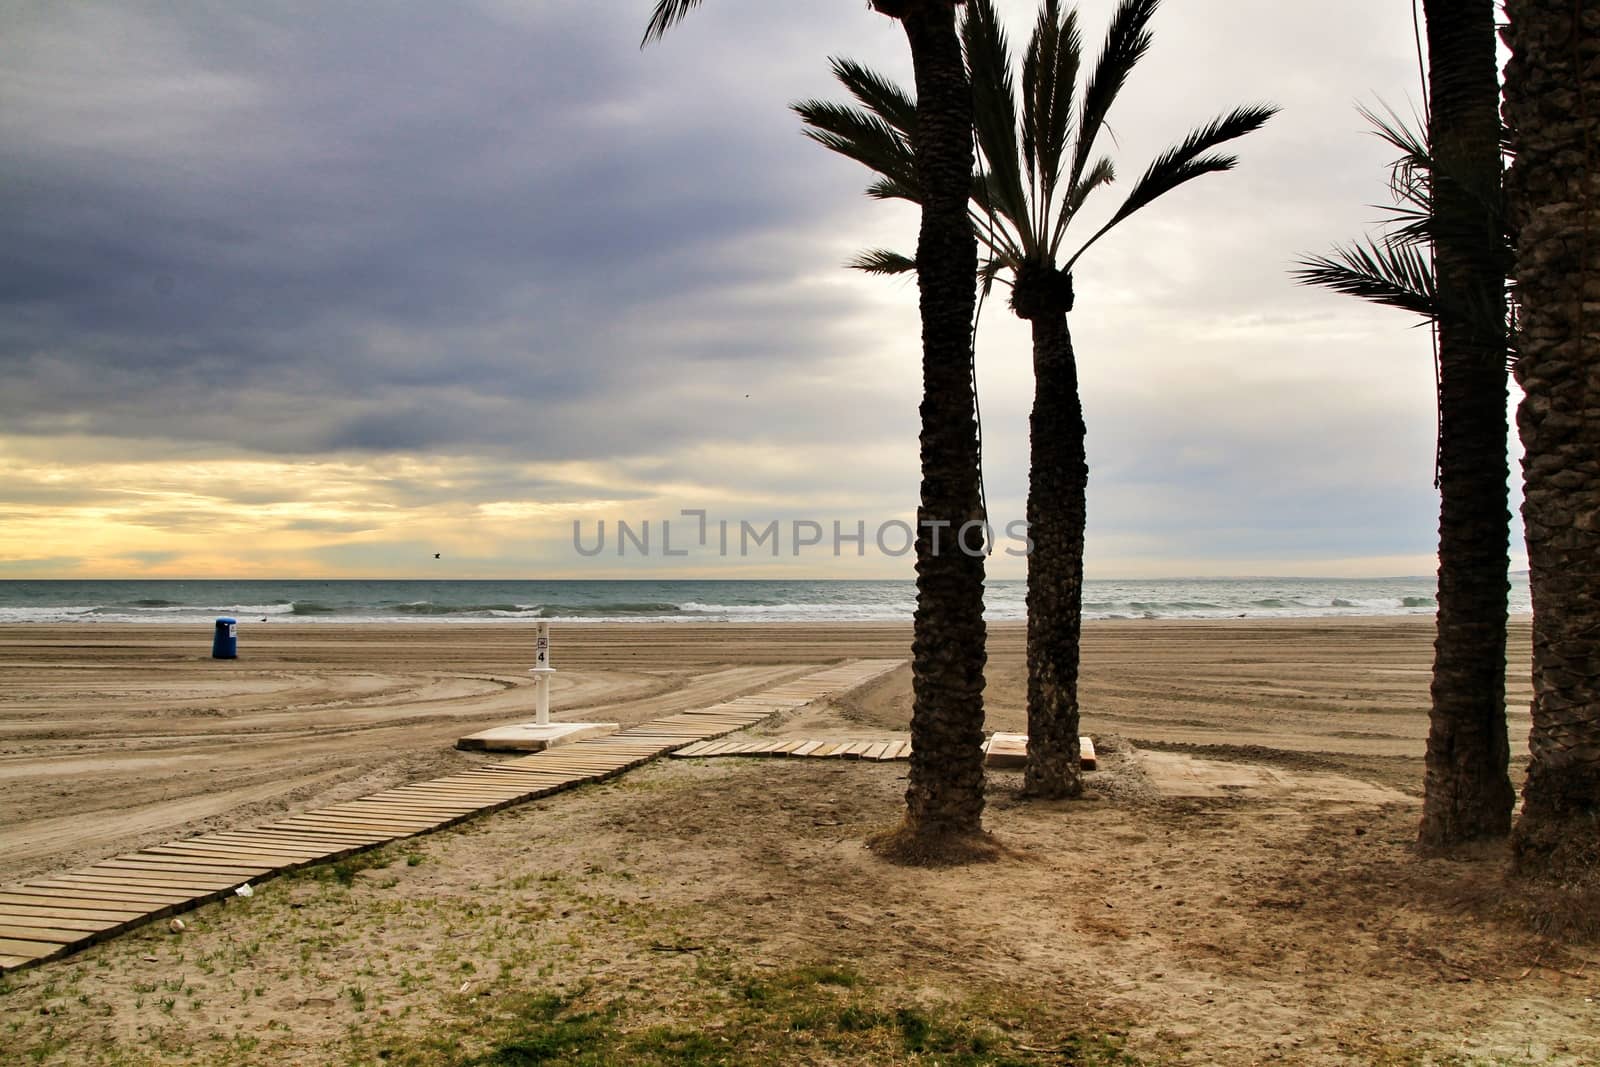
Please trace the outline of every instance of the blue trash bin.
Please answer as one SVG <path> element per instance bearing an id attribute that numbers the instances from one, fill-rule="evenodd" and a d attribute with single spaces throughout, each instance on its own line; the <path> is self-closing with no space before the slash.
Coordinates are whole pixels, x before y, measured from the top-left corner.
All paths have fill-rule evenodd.
<path id="1" fill-rule="evenodd" d="M 215 620 L 215 628 L 212 652 L 212 658 L 229 659 L 237 658 L 237 620 L 229 617 L 220 617 Z"/>

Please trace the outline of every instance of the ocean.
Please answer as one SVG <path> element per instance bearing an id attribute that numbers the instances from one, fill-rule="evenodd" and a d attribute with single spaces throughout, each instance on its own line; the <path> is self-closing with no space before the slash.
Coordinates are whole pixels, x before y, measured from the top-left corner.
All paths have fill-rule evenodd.
<path id="1" fill-rule="evenodd" d="M 910 619 L 916 602 L 912 581 L 792 580 L 436 581 L 348 580 L 0 580 L 0 623 L 206 623 L 224 614 L 249 623 L 314 623 L 483 622 L 506 620 L 673 622 L 893 621 Z M 1362 579 L 1214 578 L 1086 581 L 1084 618 L 1277 618 L 1431 614 L 1436 610 L 1434 577 Z M 995 621 L 1025 619 L 1025 583 L 1018 580 L 989 582 L 985 599 L 987 617 Z M 1512 577 L 1511 612 L 1521 614 L 1531 611 L 1526 575 Z"/>

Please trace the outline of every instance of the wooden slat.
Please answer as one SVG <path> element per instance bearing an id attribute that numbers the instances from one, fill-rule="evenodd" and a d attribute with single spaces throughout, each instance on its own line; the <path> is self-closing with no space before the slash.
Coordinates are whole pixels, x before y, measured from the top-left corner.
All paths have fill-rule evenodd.
<path id="1" fill-rule="evenodd" d="M 426 791 L 442 794 L 447 793 L 482 796 L 508 796 L 546 784 L 564 784 L 576 780 L 581 776 L 571 774 L 549 775 L 524 775 L 513 772 L 486 772 L 457 780 L 444 780 L 428 784 Z"/>
<path id="2" fill-rule="evenodd" d="M 0 956 L 21 957 L 25 962 L 57 954 L 62 951 L 62 946 L 0 937 Z"/>
<path id="3" fill-rule="evenodd" d="M 355 844 L 344 845 L 326 838 L 318 840 L 285 831 L 281 833 L 255 833 L 248 835 L 235 835 L 219 836 L 218 840 L 237 844 L 241 847 L 250 847 L 259 844 L 268 849 L 277 848 L 296 853 L 307 853 L 313 856 L 338 855 L 361 847 Z"/>
<path id="4" fill-rule="evenodd" d="M 411 816 L 399 814 L 381 814 L 376 817 L 371 813 L 348 809 L 342 805 L 311 810 L 293 817 L 289 820 L 308 820 L 341 823 L 349 822 L 358 823 L 368 822 L 386 827 L 391 824 L 403 825 L 413 825 L 420 828 L 434 825 L 437 820 L 429 816 Z"/>
<path id="5" fill-rule="evenodd" d="M 145 902 L 135 903 L 111 901 L 61 900 L 46 898 L 32 898 L 24 900 L 10 900 L 2 907 L 5 915 L 28 916 L 87 922 L 108 922 L 141 915 L 153 909 L 168 906 L 177 902 Z"/>
<path id="6" fill-rule="evenodd" d="M 404 800 L 397 798 L 386 798 L 379 800 L 342 806 L 340 810 L 354 812 L 378 812 L 391 811 L 402 814 L 415 816 L 448 819 L 480 810 L 482 805 L 457 801 L 443 801 L 431 802 Z"/>
<path id="7" fill-rule="evenodd" d="M 480 776 L 469 782 L 431 785 L 392 791 L 391 795 L 441 801 L 461 800 L 468 801 L 485 798 L 491 800 L 515 796 L 539 788 L 542 783 L 539 779 L 511 772 L 504 774 L 489 774 Z M 561 779 L 561 784 L 570 779 Z"/>
<path id="8" fill-rule="evenodd" d="M 374 842 L 374 836 L 366 834 L 341 834 L 333 831 L 319 832 L 307 832 L 302 828 L 280 827 L 275 824 L 268 824 L 250 829 L 250 835 L 293 843 L 298 843 L 313 846 L 325 845 L 329 847 L 366 847 Z"/>
<path id="9" fill-rule="evenodd" d="M 566 787 L 585 780 L 584 776 L 570 772 L 521 767 L 496 767 L 474 772 L 463 782 L 443 784 L 441 788 L 462 788 L 527 791 Z"/>
<path id="10" fill-rule="evenodd" d="M 186 890 L 193 888 L 205 889 L 224 888 L 243 880 L 219 876 L 196 874 L 144 875 L 126 871 L 99 871 L 91 868 L 66 872 L 59 877 L 64 881 L 92 884 L 111 885 L 148 886 Z"/>
<path id="11" fill-rule="evenodd" d="M 208 884 L 215 882 L 221 885 L 236 885 L 276 869 L 270 865 L 255 865 L 249 868 L 223 869 L 197 865 L 186 866 L 160 863 L 158 857 L 152 857 L 149 862 L 141 863 L 133 861 L 106 861 L 86 870 L 102 876 L 117 878 L 124 877 L 187 880 L 197 880 L 192 884 Z"/>
<path id="12" fill-rule="evenodd" d="M 372 844 L 376 844 L 424 827 L 396 820 L 337 818 L 312 812 L 278 821 L 276 826 L 314 831 L 321 829 L 337 834 L 352 836 L 357 835 L 367 835 Z"/>
<path id="13" fill-rule="evenodd" d="M 151 846 L 140 851 L 168 855 L 176 855 L 248 858 L 260 855 L 280 856 L 292 860 L 302 856 L 321 855 L 325 849 L 308 846 L 292 846 L 285 843 L 273 843 L 260 839 L 254 839 L 247 844 L 238 841 L 205 839 L 189 839 Z"/>
<path id="14" fill-rule="evenodd" d="M 158 888 L 178 891 L 170 903 L 179 904 L 195 897 L 219 893 L 240 883 L 243 879 L 221 878 L 205 875 L 143 875 L 127 871 L 109 872 L 64 872 L 60 879 L 76 885 L 113 889 L 125 885 L 137 888 Z"/>
<path id="15" fill-rule="evenodd" d="M 95 910 L 54 907 L 44 905 L 12 904 L 6 906 L 4 910 L 6 921 L 31 925 L 45 925 L 69 929 L 79 929 L 98 930 L 142 916 L 149 909 L 108 909 Z"/>
<path id="16" fill-rule="evenodd" d="M 29 903 L 32 898 L 45 898 L 52 901 L 61 900 L 71 906 L 73 901 L 104 900 L 105 893 L 93 889 L 50 887 L 31 887 L 27 885 L 19 885 L 0 893 L 0 902 Z M 164 904 L 169 899 L 158 895 L 123 892 L 118 894 L 118 899 L 131 906 L 146 903 L 156 905 Z M 30 900 L 19 899 L 26 897 Z"/>
<path id="17" fill-rule="evenodd" d="M 421 825 L 432 825 L 442 819 L 446 819 L 463 810 L 473 810 L 458 805 L 430 806 L 425 809 L 409 808 L 397 802 L 380 802 L 352 802 L 318 810 L 319 815 L 340 817 L 351 815 L 362 817 L 376 815 L 386 819 L 401 819 L 415 822 Z"/>
<path id="18" fill-rule="evenodd" d="M 206 845 L 188 845 L 181 842 L 151 847 L 143 851 L 158 855 L 204 858 L 222 858 L 242 860 L 269 860 L 276 865 L 286 864 L 291 865 L 314 861 L 326 854 L 326 850 L 312 849 L 290 849 L 282 846 L 274 847 L 263 844 L 243 845 L 210 844 Z"/>
<path id="19" fill-rule="evenodd" d="M 188 854 L 166 854 L 146 849 L 135 853 L 124 854 L 103 862 L 96 866 L 134 864 L 142 865 L 155 864 L 163 867 L 221 874 L 255 871 L 272 868 L 275 861 L 264 862 L 259 858 L 242 858 L 219 856 L 203 856 Z"/>
<path id="20" fill-rule="evenodd" d="M 128 878 L 83 877 L 82 873 L 75 870 L 63 870 L 56 877 L 45 880 L 26 881 L 24 888 L 98 889 L 108 897 L 113 896 L 121 889 L 137 899 L 144 897 L 164 897 L 170 901 L 185 901 L 189 892 L 184 886 L 163 886 L 141 885 Z"/>
<path id="21" fill-rule="evenodd" d="M 92 930 L 68 930 L 46 927 L 19 926 L 0 922 L 0 938 L 38 942 L 59 945 L 70 945 L 87 939 L 94 933 L 103 932 L 104 927 Z"/>
<path id="22" fill-rule="evenodd" d="M 325 826 L 312 826 L 291 824 L 281 821 L 265 825 L 264 829 L 304 839 L 317 840 L 325 840 L 331 843 L 360 848 L 371 847 L 392 839 L 390 834 L 365 830 L 343 830 Z"/>
<path id="23" fill-rule="evenodd" d="M 601 774 L 612 773 L 624 768 L 627 764 L 621 761 L 567 758 L 553 761 L 543 765 L 555 769 L 583 774 Z"/>

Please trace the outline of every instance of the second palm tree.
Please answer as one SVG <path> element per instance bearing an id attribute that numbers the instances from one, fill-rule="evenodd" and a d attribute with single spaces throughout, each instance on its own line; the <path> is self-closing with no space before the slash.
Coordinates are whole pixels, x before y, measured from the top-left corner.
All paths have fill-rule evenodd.
<path id="1" fill-rule="evenodd" d="M 963 47 L 972 82 L 976 134 L 984 168 L 974 185 L 968 213 L 988 257 L 983 282 L 1010 284 L 1012 311 L 1030 323 L 1035 381 L 1027 516 L 1032 544 L 1027 578 L 1028 750 L 1023 792 L 1036 797 L 1069 797 L 1081 792 L 1078 684 L 1087 478 L 1084 426 L 1075 355 L 1066 317 L 1075 305 L 1071 271 L 1082 254 L 1111 228 L 1165 193 L 1202 174 L 1232 169 L 1237 160 L 1212 149 L 1262 126 L 1277 109 L 1262 105 L 1239 108 L 1195 130 L 1152 162 L 1115 213 L 1063 262 L 1062 251 L 1068 227 L 1094 190 L 1115 180 L 1113 163 L 1093 150 L 1115 98 L 1152 41 L 1148 26 L 1160 0 L 1122 0 L 1113 16 L 1104 46 L 1078 101 L 1076 90 L 1082 52 L 1076 12 L 1049 0 L 1042 5 L 1022 62 L 1019 109 L 1011 51 L 991 0 L 970 0 L 962 28 Z M 812 139 L 877 171 L 869 196 L 922 202 L 915 171 L 915 105 L 904 91 L 855 63 L 835 60 L 835 74 L 861 106 L 807 100 L 794 106 Z M 875 249 L 852 264 L 864 270 L 890 274 L 916 269 L 913 259 Z"/>

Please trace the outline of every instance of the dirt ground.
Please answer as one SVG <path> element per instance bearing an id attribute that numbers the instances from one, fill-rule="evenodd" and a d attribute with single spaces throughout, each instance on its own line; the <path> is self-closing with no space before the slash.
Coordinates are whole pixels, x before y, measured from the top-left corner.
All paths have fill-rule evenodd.
<path id="1" fill-rule="evenodd" d="M 670 1022 L 717 1035 L 748 1007 L 749 990 L 801 966 L 843 967 L 863 984 L 811 991 L 897 1011 L 957 1011 L 997 1029 L 1009 1058 L 943 1060 L 906 1049 L 863 1053 L 792 1019 L 755 1055 L 656 1062 L 1390 1063 L 1600 1063 L 1600 951 L 1538 939 L 1516 918 L 1496 853 L 1423 861 L 1412 852 L 1426 718 L 1430 619 L 1260 623 L 1107 623 L 1085 629 L 1084 723 L 1105 757 L 1085 801 L 1040 804 L 1017 800 L 1018 774 L 993 773 L 986 824 L 1006 848 L 1001 862 L 938 872 L 888 866 L 862 844 L 899 816 L 906 765 L 802 760 L 673 760 L 386 849 L 362 863 L 265 882 L 255 898 L 196 910 L 182 935 L 153 927 L 7 978 L 0 999 L 0 1062 L 465 1063 L 495 1046 L 533 991 L 612 1011 L 633 1032 Z M 214 665 L 186 634 L 96 628 L 89 641 L 35 627 L 0 632 L 0 881 L 210 825 L 234 824 L 437 773 L 470 759 L 444 748 L 457 733 L 526 714 L 526 635 L 473 628 L 249 630 L 244 660 Z M 759 687 L 841 657 L 904 654 L 903 627 L 656 627 L 562 628 L 555 651 L 560 713 L 633 721 Z M 910 677 L 903 669 L 840 699 L 789 714 L 758 732 L 811 737 L 889 737 L 908 728 Z M 1021 629 L 998 627 L 991 640 L 989 727 L 1024 727 Z M 1526 747 L 1526 624 L 1514 629 L 1510 693 L 1514 753 Z M 1112 1043 L 1115 1059 L 1068 1055 L 1085 1032 Z"/>

